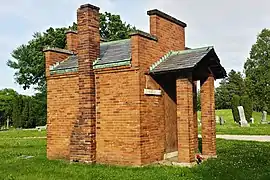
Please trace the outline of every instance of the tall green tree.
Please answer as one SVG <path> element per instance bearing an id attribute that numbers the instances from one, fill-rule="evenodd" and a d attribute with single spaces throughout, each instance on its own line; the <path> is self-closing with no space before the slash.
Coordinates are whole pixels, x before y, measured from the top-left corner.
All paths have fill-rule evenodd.
<path id="1" fill-rule="evenodd" d="M 242 74 L 233 70 L 231 70 L 226 78 L 221 81 L 219 87 L 216 88 L 215 92 L 216 108 L 219 109 L 230 109 L 231 107 L 231 99 L 233 95 L 236 95 L 241 96 L 246 94 L 245 80 L 244 79 Z"/>
<path id="2" fill-rule="evenodd" d="M 248 97 L 250 96 L 244 95 L 246 96 L 241 96 L 240 103 L 241 107 L 242 105 L 244 109 L 244 113 L 247 121 L 250 121 L 251 116 L 252 118 L 253 109 L 252 100 Z"/>
<path id="3" fill-rule="evenodd" d="M 235 122 L 239 123 L 240 121 L 239 111 L 238 110 L 238 106 L 240 106 L 240 96 L 238 95 L 233 95 L 231 101 L 231 106 L 233 117 Z"/>
<path id="4" fill-rule="evenodd" d="M 49 47 L 66 48 L 66 38 L 65 31 L 68 29 L 77 30 L 77 24 L 73 23 L 71 27 L 53 28 L 48 28 L 45 32 L 41 33 L 34 33 L 33 38 L 26 44 L 24 44 L 13 50 L 12 55 L 13 59 L 7 61 L 7 65 L 11 68 L 16 70 L 15 75 L 15 81 L 26 89 L 33 87 L 39 92 L 35 95 L 30 103 L 29 112 L 30 118 L 34 118 L 35 124 L 40 125 L 44 125 L 46 122 L 46 93 L 45 70 L 45 57 L 43 51 L 44 47 L 51 46 Z M 105 12 L 104 14 L 100 13 L 100 34 L 103 39 L 110 41 L 128 38 L 131 31 L 135 30 L 135 28 L 121 20 L 120 16 Z M 13 114 L 15 119 L 15 124 L 17 127 L 21 127 L 24 121 L 17 115 L 22 113 L 22 109 L 16 108 Z M 18 105 L 21 103 L 19 99 L 14 100 L 14 106 Z M 31 114 L 34 110 L 36 113 Z"/>
<path id="5" fill-rule="evenodd" d="M 1 115 L 0 122 L 0 126 L 6 124 L 4 123 L 8 120 L 11 120 L 12 118 L 13 107 L 12 104 L 16 96 L 18 95 L 17 92 L 12 89 L 2 89 L 4 90 L 0 90 L 0 117 Z"/>
<path id="6" fill-rule="evenodd" d="M 123 39 L 129 38 L 129 33 L 135 30 L 135 27 L 122 21 L 120 15 L 110 14 L 112 13 L 106 12 L 103 14 L 104 13 L 100 13 L 100 34 L 102 38 L 108 41 L 118 40 Z"/>
<path id="7" fill-rule="evenodd" d="M 29 121 L 33 122 L 36 126 L 42 126 L 46 124 L 47 109 L 46 108 L 46 96 L 43 95 L 43 93 L 36 93 L 31 99 L 29 107 Z"/>
<path id="8" fill-rule="evenodd" d="M 244 69 L 246 77 L 246 84 L 248 88 L 248 92 L 249 96 L 253 99 L 254 105 L 254 109 L 258 111 L 266 110 L 270 110 L 270 30 L 268 29 L 264 29 L 258 34 L 256 43 L 252 46 L 249 56 L 246 62 L 245 61 Z"/>
<path id="9" fill-rule="evenodd" d="M 22 128 L 24 123 L 23 122 L 22 116 L 23 106 L 23 95 L 17 95 L 14 99 L 12 105 L 13 103 L 12 118 L 12 123 L 14 127 L 18 128 Z"/>
<path id="10" fill-rule="evenodd" d="M 15 75 L 15 79 L 18 84 L 22 85 L 24 89 L 30 88 L 31 86 L 34 87 L 41 92 L 46 92 L 45 81 L 45 57 L 43 51 L 44 47 L 51 46 L 49 47 L 65 48 L 66 44 L 66 37 L 65 32 L 67 29 L 71 29 L 76 30 L 78 25 L 74 22 L 73 25 L 69 27 L 55 28 L 50 28 L 42 33 L 34 33 L 33 38 L 26 44 L 20 46 L 14 50 L 11 55 L 14 59 L 8 60 L 7 65 L 16 71 Z M 100 13 L 100 33 L 102 38 L 110 41 L 128 38 L 129 33 L 136 29 L 129 24 L 122 21 L 119 15 L 116 15 L 106 12 L 104 14 Z"/>

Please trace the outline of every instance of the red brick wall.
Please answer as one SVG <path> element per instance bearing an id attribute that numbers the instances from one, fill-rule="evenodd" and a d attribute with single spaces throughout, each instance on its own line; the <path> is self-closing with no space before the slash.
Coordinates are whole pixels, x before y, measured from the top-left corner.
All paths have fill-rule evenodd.
<path id="1" fill-rule="evenodd" d="M 50 50 L 45 50 L 45 64 L 46 72 L 46 76 L 50 76 L 50 69 L 49 71 L 50 66 L 54 65 L 55 63 L 60 62 L 64 60 L 71 55 L 72 54 L 70 54 L 59 52 L 54 51 Z"/>
<path id="2" fill-rule="evenodd" d="M 194 150 L 194 134 L 193 103 L 193 83 L 191 79 L 192 78 L 181 78 L 176 80 L 177 90 L 177 119 L 178 141 L 178 150 L 179 148 L 178 154 L 179 152 L 178 158 L 179 162 L 187 162 L 185 163 L 193 162 L 195 159 Z"/>
<path id="3" fill-rule="evenodd" d="M 216 155 L 216 132 L 215 111 L 214 82 L 214 78 L 211 74 L 205 81 L 201 81 L 201 107 L 202 115 L 201 113 L 202 119 L 202 153 L 203 155 L 214 156 Z"/>
<path id="4" fill-rule="evenodd" d="M 169 122 L 168 117 L 172 118 L 171 123 L 176 123 L 176 111 L 174 116 L 172 109 L 176 109 L 176 103 L 172 99 L 168 98 L 168 92 L 164 91 L 162 87 L 154 80 L 150 77 L 146 78 L 150 66 L 171 50 L 185 50 L 185 45 L 184 28 L 169 21 L 155 15 L 150 17 L 150 25 L 151 33 L 157 36 L 158 41 L 151 40 L 147 38 L 137 35 L 132 36 L 132 65 L 136 67 L 139 66 L 140 70 L 140 88 L 141 110 L 140 117 L 141 115 L 141 125 L 142 163 L 146 164 L 163 159 L 163 156 L 166 150 L 167 142 L 173 144 L 175 137 L 174 132 L 170 135 L 166 133 L 165 126 L 165 122 Z M 162 89 L 164 94 L 161 96 L 150 96 L 144 95 L 144 88 L 157 89 Z M 148 85 L 151 81 L 152 87 L 146 87 L 146 79 L 148 79 Z M 174 151 L 172 147 L 170 151 Z M 171 139 L 166 139 L 166 137 Z"/>
<path id="5" fill-rule="evenodd" d="M 105 73 L 102 71 L 96 73 L 96 82 L 97 104 L 97 162 L 101 163 L 127 165 L 141 165 L 140 132 L 140 119 L 139 74 L 138 70 L 120 69 L 121 70 L 106 71 Z"/>
<path id="6" fill-rule="evenodd" d="M 99 23 L 99 8 L 88 4 L 80 7 L 77 12 L 78 34 L 79 43 L 77 48 L 78 54 L 78 64 L 79 86 L 79 107 L 77 119 L 74 126 L 72 133 L 71 139 L 70 154 L 70 159 L 74 161 L 91 162 L 96 162 L 96 112 L 95 81 L 93 69 L 93 63 L 99 56 L 100 46 Z"/>
<path id="7" fill-rule="evenodd" d="M 171 50 L 184 50 L 185 48 L 185 28 L 178 25 L 174 23 L 156 15 L 151 15 L 150 18 L 150 34 L 157 36 L 158 40 L 158 43 L 160 47 L 159 51 L 163 54 Z"/>
<path id="8" fill-rule="evenodd" d="M 49 144 L 48 152 L 48 156 L 54 157 L 53 152 L 57 153 L 63 150 L 64 157 L 68 157 L 68 149 L 70 149 L 70 159 L 74 160 L 92 162 L 127 165 L 136 165 L 147 164 L 155 161 L 162 160 L 168 145 L 165 143 L 176 143 L 176 130 L 173 130 L 173 124 L 176 124 L 176 93 L 171 93 L 172 87 L 166 88 L 162 87 L 162 83 L 147 75 L 150 66 L 171 50 L 183 50 L 185 46 L 184 28 L 162 18 L 155 16 L 150 16 L 151 33 L 157 36 L 158 41 L 151 40 L 147 38 L 137 35 L 132 36 L 132 68 L 117 68 L 98 70 L 93 72 L 92 62 L 99 56 L 99 44 L 100 40 L 98 28 L 98 9 L 90 5 L 83 5 L 78 11 L 78 48 L 77 48 L 79 63 L 78 77 L 70 77 L 52 80 L 48 80 L 49 89 L 48 100 L 50 100 L 50 112 L 58 113 L 54 110 L 58 107 L 53 104 L 59 92 L 65 101 L 69 95 L 74 109 L 78 108 L 67 115 L 63 114 L 57 114 L 57 118 L 50 116 L 50 122 L 55 122 L 55 127 L 51 124 L 50 136 L 51 140 Z M 56 134 L 56 126 L 59 126 L 55 120 L 60 117 L 67 117 L 69 120 L 67 124 L 68 130 L 62 130 L 62 133 Z M 155 89 L 162 89 L 163 96 L 152 96 L 144 95 L 144 88 Z M 68 143 L 60 143 L 70 135 L 70 145 L 68 148 Z M 60 102 L 58 99 L 57 106 L 61 103 L 64 107 L 68 102 Z M 70 88 L 69 83 L 75 84 L 75 81 L 78 85 Z M 74 49 L 70 43 L 67 48 Z M 169 130 L 165 128 L 165 124 L 169 126 Z M 165 134 L 171 130 L 173 134 Z M 74 120 L 77 111 L 77 118 Z M 57 86 L 58 83 L 63 86 Z M 72 96 L 73 93 L 78 95 Z M 173 146 L 170 151 L 174 150 Z M 66 91 L 63 87 L 67 87 Z"/>
<path id="9" fill-rule="evenodd" d="M 147 39 L 138 35 L 134 35 L 136 36 L 132 36 L 132 66 L 140 66 L 139 77 L 139 87 L 138 91 L 140 96 L 140 118 L 141 148 L 141 152 L 142 164 L 145 164 L 162 159 L 163 155 L 164 147 L 164 119 L 163 96 L 144 96 L 144 88 L 154 89 L 159 88 L 159 85 L 149 76 L 145 74 L 151 64 L 150 60 L 154 61 L 158 57 L 157 50 L 157 42 L 152 40 Z"/>
<path id="10" fill-rule="evenodd" d="M 74 52 L 76 54 L 77 54 L 78 42 L 78 36 L 76 32 L 72 31 L 67 31 L 66 34 L 66 39 L 67 49 Z"/>
<path id="11" fill-rule="evenodd" d="M 78 105 L 78 96 L 79 98 L 78 89 L 78 76 L 75 72 L 75 74 L 56 75 L 50 76 L 52 77 L 47 78 L 47 157 L 50 159 L 57 159 L 62 158 L 69 159 L 69 150 L 70 138 L 73 125 L 77 117 Z"/>

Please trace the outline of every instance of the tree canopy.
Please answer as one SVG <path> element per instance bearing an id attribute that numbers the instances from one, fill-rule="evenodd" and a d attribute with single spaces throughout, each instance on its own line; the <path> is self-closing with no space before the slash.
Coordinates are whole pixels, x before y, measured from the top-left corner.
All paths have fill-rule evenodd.
<path id="1" fill-rule="evenodd" d="M 43 51 L 44 47 L 50 47 L 65 48 L 66 44 L 66 38 L 65 31 L 68 29 L 77 30 L 77 24 L 73 22 L 73 25 L 68 27 L 56 28 L 48 28 L 45 32 L 41 33 L 34 33 L 33 38 L 26 44 L 24 44 L 15 49 L 11 54 L 13 58 L 12 60 L 8 60 L 7 65 L 12 68 L 16 70 L 15 79 L 18 84 L 22 85 L 24 89 L 28 88 L 33 87 L 40 91 L 45 91 L 45 57 Z M 122 21 L 119 15 L 115 15 L 107 12 L 103 13 L 100 13 L 100 34 L 103 39 L 110 41 L 128 38 L 130 32 L 136 29 L 129 24 Z"/>
<path id="2" fill-rule="evenodd" d="M 13 102 L 16 96 L 18 95 L 17 92 L 12 89 L 2 89 L 4 90 L 0 90 L 0 126 L 4 124 L 5 123 L 7 119 L 11 119 L 13 110 Z"/>
<path id="3" fill-rule="evenodd" d="M 242 74 L 233 70 L 231 70 L 228 75 L 228 77 L 227 77 L 220 82 L 220 86 L 216 88 L 215 94 L 216 106 L 217 109 L 230 109 L 231 107 L 231 99 L 233 95 L 236 95 L 241 96 L 245 94 L 246 94 L 245 82 Z"/>
<path id="4" fill-rule="evenodd" d="M 18 47 L 11 52 L 12 59 L 8 60 L 7 64 L 10 68 L 15 69 L 15 81 L 25 89 L 32 87 L 36 89 L 38 93 L 31 97 L 16 94 L 15 98 L 12 98 L 12 104 L 9 96 L 7 96 L 6 91 L 13 91 L 11 90 L 4 90 L 5 92 L 0 91 L 0 123 L 1 121 L 6 121 L 7 116 L 11 117 L 13 125 L 16 127 L 33 127 L 36 125 L 44 125 L 46 122 L 46 92 L 45 69 L 45 57 L 43 51 L 44 47 L 66 48 L 66 38 L 65 31 L 69 29 L 73 30 L 77 30 L 77 24 L 73 22 L 72 26 L 67 27 L 55 28 L 51 27 L 44 32 L 38 32 L 34 33 L 33 37 L 29 42 Z M 117 15 L 106 12 L 104 13 L 100 13 L 100 36 L 107 41 L 110 41 L 128 38 L 130 33 L 136 28 L 122 21 L 119 15 Z M 5 106 L 7 101 L 10 106 Z M 2 92 L 4 96 L 1 96 Z M 8 109 L 3 109 L 3 107 Z"/>
<path id="5" fill-rule="evenodd" d="M 246 77 L 246 83 L 249 96 L 253 99 L 254 105 L 255 110 L 259 111 L 266 110 L 270 110 L 270 30 L 268 29 L 264 29 L 258 34 L 256 43 L 252 46 L 249 56 L 246 62 L 245 61 L 244 69 Z"/>

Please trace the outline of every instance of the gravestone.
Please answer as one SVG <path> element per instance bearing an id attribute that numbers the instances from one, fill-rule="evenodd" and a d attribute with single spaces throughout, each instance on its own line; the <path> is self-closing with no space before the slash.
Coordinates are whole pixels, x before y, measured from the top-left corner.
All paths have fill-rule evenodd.
<path id="1" fill-rule="evenodd" d="M 261 124 L 267 124 L 268 123 L 267 120 L 267 112 L 265 111 L 263 111 L 262 114 Z"/>
<path id="2" fill-rule="evenodd" d="M 220 125 L 224 125 L 225 123 L 225 121 L 223 117 L 220 117 Z"/>
<path id="3" fill-rule="evenodd" d="M 216 123 L 220 123 L 220 117 L 218 116 L 215 117 Z"/>
<path id="4" fill-rule="evenodd" d="M 9 128 L 9 118 L 7 118 L 7 123 L 6 121 L 7 125 L 6 124 L 7 128 L 8 130 Z"/>
<path id="5" fill-rule="evenodd" d="M 39 131 L 46 130 L 47 129 L 47 125 L 43 126 L 36 126 L 36 129 Z"/>
<path id="6" fill-rule="evenodd" d="M 201 121 L 202 120 L 198 119 L 198 126 L 201 126 Z"/>
<path id="7" fill-rule="evenodd" d="M 250 123 L 253 124 L 254 124 L 254 118 L 252 116 L 250 119 Z"/>
<path id="8" fill-rule="evenodd" d="M 238 110 L 240 119 L 240 123 L 239 121 L 241 127 L 249 127 L 250 126 L 246 120 L 244 112 L 244 110 L 243 106 L 238 106 Z"/>

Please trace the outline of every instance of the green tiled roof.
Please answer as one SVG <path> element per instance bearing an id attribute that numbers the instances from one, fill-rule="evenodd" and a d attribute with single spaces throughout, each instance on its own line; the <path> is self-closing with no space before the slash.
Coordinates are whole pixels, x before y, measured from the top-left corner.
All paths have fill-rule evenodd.
<path id="1" fill-rule="evenodd" d="M 100 57 L 96 60 L 93 63 L 94 69 L 113 67 L 119 66 L 130 65 L 131 61 L 131 40 L 129 39 L 125 39 L 123 40 L 114 41 L 108 42 L 102 42 L 100 45 Z M 50 67 L 50 70 L 51 74 L 61 74 L 67 72 L 76 72 L 78 68 L 78 57 L 75 55 L 71 55 L 65 60 Z"/>
<path id="2" fill-rule="evenodd" d="M 172 71 L 177 71 L 186 69 L 190 69 L 196 67 L 197 64 L 202 61 L 204 57 L 210 53 L 211 50 L 212 52 L 212 56 L 216 57 L 217 61 L 215 64 L 215 68 L 219 68 L 217 70 L 220 74 L 217 76 L 220 77 L 226 76 L 226 72 L 224 68 L 220 65 L 219 60 L 216 54 L 215 54 L 213 46 L 208 46 L 210 47 L 205 47 L 193 49 L 188 49 L 180 51 L 171 51 L 164 56 L 155 63 L 150 67 L 150 73 L 156 74 L 158 73 L 162 73 Z"/>
<path id="3" fill-rule="evenodd" d="M 179 51 L 171 51 L 165 55 L 159 60 L 150 67 L 150 71 L 152 72 L 156 72 L 168 70 L 181 69 L 193 67 L 214 47 L 210 46 L 208 47 L 204 47 L 195 49 L 191 49 Z"/>

